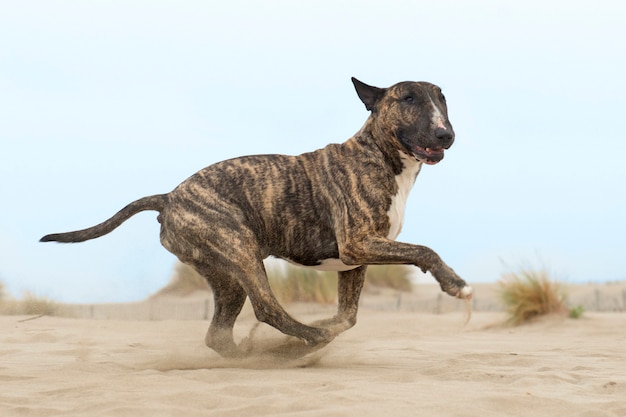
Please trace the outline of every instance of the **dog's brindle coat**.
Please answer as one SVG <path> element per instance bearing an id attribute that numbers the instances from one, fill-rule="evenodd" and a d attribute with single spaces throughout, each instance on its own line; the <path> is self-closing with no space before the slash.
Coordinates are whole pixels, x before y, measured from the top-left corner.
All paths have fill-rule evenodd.
<path id="1" fill-rule="evenodd" d="M 107 221 L 85 230 L 44 236 L 41 241 L 78 242 L 99 237 L 110 232 L 136 213 L 146 210 L 158 210 L 162 245 L 206 278 L 214 293 L 215 310 L 206 338 L 207 345 L 226 357 L 243 354 L 233 340 L 233 326 L 247 296 L 250 300 L 257 318 L 286 334 L 302 339 L 306 345 L 299 344 L 302 353 L 324 346 L 338 334 L 355 324 L 359 298 L 368 264 L 411 264 L 431 273 L 449 295 L 467 299 L 472 297 L 472 289 L 428 247 L 394 241 L 402 226 L 406 197 L 423 163 L 434 164 L 440 161 L 454 140 L 454 133 L 447 116 L 446 102 L 439 87 L 426 82 L 402 82 L 385 89 L 369 86 L 352 78 L 357 93 L 371 114 L 359 132 L 343 144 L 331 144 L 322 149 L 297 156 L 261 155 L 237 158 L 214 164 L 196 173 L 168 194 L 149 196 L 131 203 Z M 338 314 L 334 317 L 309 326 L 292 319 L 279 304 L 270 289 L 262 260 L 271 255 L 305 266 L 338 271 Z"/>

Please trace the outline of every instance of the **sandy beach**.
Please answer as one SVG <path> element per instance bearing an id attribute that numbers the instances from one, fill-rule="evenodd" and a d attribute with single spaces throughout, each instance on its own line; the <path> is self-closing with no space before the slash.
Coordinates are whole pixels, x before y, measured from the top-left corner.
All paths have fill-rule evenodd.
<path id="1" fill-rule="evenodd" d="M 320 351 L 296 360 L 257 357 L 235 360 L 223 359 L 202 344 L 208 322 L 201 320 L 102 320 L 47 317 L 0 316 L 0 415 L 5 416 L 270 416 L 282 415 L 317 416 L 621 416 L 626 415 L 626 313 L 587 312 L 581 319 L 546 318 L 532 324 L 514 328 L 501 326 L 506 316 L 500 312 L 476 312 L 465 327 L 463 311 L 438 314 L 425 312 L 381 311 L 365 308 L 360 312 L 358 324 Z M 329 315 L 332 306 L 293 306 L 288 311 L 305 322 Z M 280 341 L 285 336 L 262 324 L 254 338 L 260 342 Z M 238 339 L 248 335 L 256 320 L 248 309 L 236 327 Z"/>

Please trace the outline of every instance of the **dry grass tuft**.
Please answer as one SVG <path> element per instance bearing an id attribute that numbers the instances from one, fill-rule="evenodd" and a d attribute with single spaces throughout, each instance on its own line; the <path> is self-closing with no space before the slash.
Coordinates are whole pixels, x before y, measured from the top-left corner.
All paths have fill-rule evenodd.
<path id="1" fill-rule="evenodd" d="M 413 270 L 411 267 L 404 265 L 371 265 L 367 267 L 365 286 L 367 290 L 370 286 L 376 287 L 389 288 L 404 292 L 411 292 L 413 288 L 413 285 L 410 277 Z"/>
<path id="2" fill-rule="evenodd" d="M 4 284 L 0 281 L 0 314 L 9 315 L 55 315 L 59 312 L 61 305 L 49 298 L 38 296 L 30 292 L 25 292 L 21 300 L 10 299 L 6 294 Z"/>
<path id="3" fill-rule="evenodd" d="M 152 296 L 153 297 L 163 296 L 167 295 L 184 296 L 194 293 L 196 291 L 203 290 L 205 291 L 209 289 L 207 281 L 197 272 L 191 267 L 179 261 L 177 261 L 174 266 L 174 271 L 169 283 Z"/>
<path id="4" fill-rule="evenodd" d="M 296 266 L 287 263 L 284 268 L 280 265 L 269 267 L 267 272 L 270 285 L 277 299 L 282 303 L 305 302 L 313 302 L 325 304 L 334 303 L 337 298 L 337 274 L 334 272 L 324 272 Z"/>
<path id="5" fill-rule="evenodd" d="M 337 299 L 337 274 L 333 272 L 322 272 L 281 262 L 267 264 L 267 273 L 271 288 L 279 301 L 284 303 L 301 302 L 334 303 Z M 410 279 L 411 269 L 403 265 L 382 266 L 368 266 L 366 282 L 366 288 L 377 287 L 383 287 L 408 292 L 412 291 L 412 284 Z M 209 288 L 205 279 L 192 268 L 180 262 L 176 262 L 171 280 L 166 286 L 152 296 L 157 297 L 166 295 L 185 296 L 200 290 L 205 290 Z"/>
<path id="6" fill-rule="evenodd" d="M 20 314 L 37 315 L 56 315 L 60 308 L 60 304 L 46 297 L 38 296 L 29 292 L 25 292 L 19 303 Z"/>
<path id="7" fill-rule="evenodd" d="M 337 299 L 337 273 L 329 271 L 323 272 L 287 264 L 284 268 L 277 266 L 268 269 L 268 277 L 271 286 L 278 300 L 285 303 L 300 302 L 334 303 Z M 365 283 L 366 288 L 377 287 L 385 287 L 407 292 L 412 291 L 412 284 L 410 279 L 411 269 L 402 265 L 381 265 L 379 266 L 368 266 L 367 275 Z"/>
<path id="8" fill-rule="evenodd" d="M 508 322 L 512 325 L 520 325 L 540 316 L 556 313 L 563 314 L 567 312 L 565 305 L 566 295 L 561 284 L 551 279 L 548 273 L 544 270 L 535 271 L 527 269 L 521 269 L 519 273 L 513 273 L 505 274 L 499 282 L 500 288 L 500 297 L 507 309 L 509 316 Z"/>

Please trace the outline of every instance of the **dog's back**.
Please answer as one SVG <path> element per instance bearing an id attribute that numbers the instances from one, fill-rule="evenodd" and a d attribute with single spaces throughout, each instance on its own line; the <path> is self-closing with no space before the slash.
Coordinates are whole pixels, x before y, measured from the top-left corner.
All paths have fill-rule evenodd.
<path id="1" fill-rule="evenodd" d="M 236 158 L 217 163 L 201 170 L 182 183 L 168 195 L 167 203 L 159 218 L 162 225 L 162 244 L 176 254 L 180 249 L 176 241 L 182 237 L 187 240 L 193 235 L 198 239 L 215 240 L 227 238 L 230 232 L 245 226 L 253 232 L 264 257 L 273 255 L 301 265 L 324 268 L 323 261 L 339 259 L 336 231 L 348 217 L 346 211 L 366 210 L 373 216 L 379 217 L 380 232 L 384 237 L 389 231 L 387 216 L 391 203 L 389 196 L 395 194 L 394 170 L 380 158 L 374 158 L 368 150 L 369 142 L 354 139 L 343 144 L 332 144 L 320 150 L 296 156 L 278 155 L 259 155 Z"/>

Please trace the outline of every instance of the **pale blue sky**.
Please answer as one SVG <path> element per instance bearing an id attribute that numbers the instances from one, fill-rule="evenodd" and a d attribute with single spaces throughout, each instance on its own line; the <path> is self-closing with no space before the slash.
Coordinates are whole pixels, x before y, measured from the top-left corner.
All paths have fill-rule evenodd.
<path id="1" fill-rule="evenodd" d="M 108 218 L 127 203 L 145 195 L 166 192 L 200 168 L 226 158 L 257 153 L 296 154 L 346 140 L 360 128 L 368 115 L 353 90 L 350 75 L 382 88 L 403 80 L 432 81 L 444 89 L 457 138 L 442 164 L 424 167 L 409 198 L 401 240 L 431 246 L 468 282 L 496 281 L 506 269 L 524 263 L 547 265 L 560 279 L 578 282 L 626 279 L 625 135 L 622 126 L 626 113 L 626 3 L 621 1 L 340 1 L 36 1 L 0 2 L 0 279 L 15 296 L 26 289 L 67 302 L 120 301 L 142 299 L 168 282 L 175 258 L 159 245 L 156 212 L 141 213 L 104 238 L 76 245 L 38 244 L 41 235 L 87 227 Z"/>

